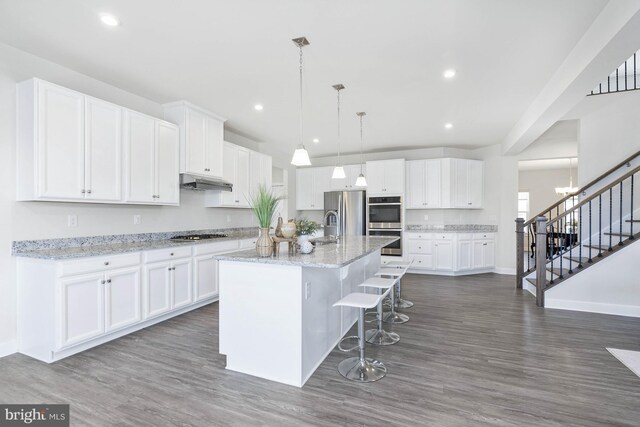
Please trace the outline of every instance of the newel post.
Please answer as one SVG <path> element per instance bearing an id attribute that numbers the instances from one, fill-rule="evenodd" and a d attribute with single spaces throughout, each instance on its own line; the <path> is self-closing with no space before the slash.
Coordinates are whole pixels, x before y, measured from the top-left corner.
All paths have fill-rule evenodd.
<path id="1" fill-rule="evenodd" d="M 544 307 L 544 290 L 546 287 L 546 275 L 547 253 L 547 218 L 543 216 L 536 218 L 536 296 L 536 304 L 540 307 Z"/>
<path id="2" fill-rule="evenodd" d="M 524 218 L 518 218 L 514 221 L 516 222 L 516 257 L 517 255 L 516 264 L 516 289 L 522 289 L 522 284 L 524 269 Z"/>

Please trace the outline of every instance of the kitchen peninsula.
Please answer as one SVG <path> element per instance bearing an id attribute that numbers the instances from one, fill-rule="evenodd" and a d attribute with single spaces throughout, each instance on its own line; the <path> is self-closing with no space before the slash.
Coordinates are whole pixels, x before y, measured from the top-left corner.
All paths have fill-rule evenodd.
<path id="1" fill-rule="evenodd" d="M 344 236 L 336 243 L 318 245 L 311 254 L 289 254 L 285 249 L 272 257 L 260 258 L 253 249 L 215 256 L 219 261 L 220 300 L 219 351 L 227 356 L 227 369 L 299 387 L 303 385 L 356 321 L 356 311 L 332 306 L 346 294 L 358 291 L 358 287 L 365 279 L 373 276 L 380 266 L 380 249 L 398 239 L 393 237 Z"/>

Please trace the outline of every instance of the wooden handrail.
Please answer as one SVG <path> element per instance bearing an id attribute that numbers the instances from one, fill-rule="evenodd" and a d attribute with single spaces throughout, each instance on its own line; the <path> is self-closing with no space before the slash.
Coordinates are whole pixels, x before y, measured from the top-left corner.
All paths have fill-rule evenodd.
<path id="1" fill-rule="evenodd" d="M 557 216 L 553 219 L 547 221 L 547 227 L 556 222 L 560 219 L 575 211 L 604 193 L 622 182 L 636 173 L 640 172 L 640 165 L 635 168 L 616 180 L 612 183 L 606 186 L 586 199 L 583 200 L 574 206 L 570 209 Z"/>
<path id="2" fill-rule="evenodd" d="M 640 151 L 639 151 L 624 160 L 589 182 L 584 186 L 577 191 L 564 197 L 564 198 L 552 205 L 548 208 L 543 210 L 537 215 L 533 216 L 530 220 L 526 221 L 524 225 L 525 227 L 533 223 L 537 217 L 542 216 L 546 213 L 552 211 L 565 202 L 570 199 L 577 196 L 581 193 L 587 189 L 591 187 L 606 177 L 620 168 L 626 165 L 636 158 L 640 156 Z"/>

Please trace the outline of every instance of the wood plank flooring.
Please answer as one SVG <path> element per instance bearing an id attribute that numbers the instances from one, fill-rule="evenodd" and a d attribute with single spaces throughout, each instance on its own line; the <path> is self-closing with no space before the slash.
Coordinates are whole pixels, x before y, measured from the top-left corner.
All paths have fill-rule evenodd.
<path id="1" fill-rule="evenodd" d="M 125 426 L 329 425 L 406 426 L 520 425 L 541 426 L 568 425 L 591 426 L 640 424 L 640 379 L 607 352 L 605 346 L 640 351 L 640 319 L 537 308 L 533 297 L 514 288 L 514 277 L 487 274 L 455 278 L 434 276 L 407 275 L 403 282 L 403 296 L 416 304 L 407 311 L 411 322 L 390 328 L 399 333 L 402 341 L 392 347 L 368 347 L 369 353 L 387 364 L 389 375 L 377 383 L 361 384 L 345 381 L 335 369 L 345 354 L 335 350 L 301 390 L 226 370 L 224 357 L 218 354 L 218 304 L 214 304 L 50 365 L 17 354 L 0 359 L 0 403 L 71 403 L 72 426 L 120 425 Z"/>

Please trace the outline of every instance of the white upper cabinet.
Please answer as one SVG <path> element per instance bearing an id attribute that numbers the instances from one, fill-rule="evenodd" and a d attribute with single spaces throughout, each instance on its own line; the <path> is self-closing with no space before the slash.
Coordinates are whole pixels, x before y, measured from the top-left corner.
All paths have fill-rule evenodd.
<path id="1" fill-rule="evenodd" d="M 85 101 L 85 180 L 84 186 L 86 199 L 116 202 L 122 200 L 122 177 L 123 173 L 122 162 L 122 107 L 86 96 Z"/>
<path id="2" fill-rule="evenodd" d="M 406 209 L 432 209 L 441 207 L 441 163 L 440 159 L 431 159 L 429 160 L 415 160 L 406 162 Z"/>
<path id="3" fill-rule="evenodd" d="M 17 149 L 18 161 L 17 200 L 55 200 L 66 201 L 85 200 L 85 136 L 84 95 L 68 89 L 33 78 L 17 85 Z"/>
<path id="4" fill-rule="evenodd" d="M 324 210 L 324 192 L 335 191 L 336 187 L 332 185 L 332 176 L 333 167 L 317 167 L 313 168 L 301 168 L 296 170 L 296 210 Z"/>
<path id="5" fill-rule="evenodd" d="M 180 172 L 208 177 L 222 178 L 223 174 L 223 159 L 224 125 L 225 119 L 185 101 L 180 101 L 164 105 L 164 115 L 165 119 L 177 124 L 180 128 Z"/>
<path id="6" fill-rule="evenodd" d="M 205 198 L 205 207 L 226 207 L 249 208 L 252 195 L 256 192 L 260 184 L 264 184 L 270 190 L 272 183 L 272 161 L 271 157 L 225 141 L 223 147 L 223 156 L 224 160 L 222 178 L 233 184 L 232 192 L 224 191 L 207 191 Z"/>
<path id="7" fill-rule="evenodd" d="M 367 191 L 369 195 L 382 194 L 386 195 L 393 194 L 402 195 L 405 191 L 405 159 L 394 159 L 392 160 L 368 161 L 366 164 Z"/>
<path id="8" fill-rule="evenodd" d="M 26 200 L 108 203 L 179 204 L 178 146 L 179 138 L 177 126 L 36 78 L 17 84 L 17 200 Z"/>
<path id="9" fill-rule="evenodd" d="M 366 190 L 368 187 L 356 187 L 355 184 L 357 178 L 361 172 L 361 165 L 357 164 L 355 165 L 345 165 L 344 169 L 346 177 L 343 179 L 336 179 L 330 178 L 330 190 L 333 191 Z M 364 164 L 362 167 L 362 172 L 366 175 L 366 167 Z M 333 171 L 333 168 L 330 169 Z"/>
<path id="10" fill-rule="evenodd" d="M 179 151 L 179 132 L 177 126 L 170 123 L 161 121 L 137 112 L 125 109 L 125 201 L 132 203 L 172 205 L 179 205 L 179 169 L 178 165 Z"/>
<path id="11" fill-rule="evenodd" d="M 478 160 L 456 159 L 443 159 L 449 162 L 450 183 L 450 195 L 448 207 L 460 209 L 476 209 L 482 207 L 484 178 L 483 175 L 483 162 Z"/>

